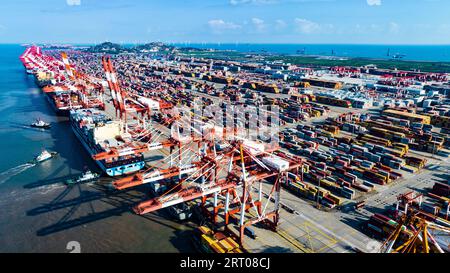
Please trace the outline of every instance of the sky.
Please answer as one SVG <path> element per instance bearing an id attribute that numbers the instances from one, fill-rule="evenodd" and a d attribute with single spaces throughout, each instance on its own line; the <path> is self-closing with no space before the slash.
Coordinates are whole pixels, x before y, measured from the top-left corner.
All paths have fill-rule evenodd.
<path id="1" fill-rule="evenodd" d="M 122 43 L 140 43 L 158 41 L 169 43 L 266 43 L 333 44 L 450 44 L 450 1 L 446 0 L 133 0 L 0 0 L 0 43 L 98 43 L 106 41 Z"/>

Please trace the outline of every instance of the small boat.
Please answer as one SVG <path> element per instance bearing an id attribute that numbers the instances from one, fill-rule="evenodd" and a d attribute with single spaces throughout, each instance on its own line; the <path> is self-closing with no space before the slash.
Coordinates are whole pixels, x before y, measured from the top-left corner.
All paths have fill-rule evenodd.
<path id="1" fill-rule="evenodd" d="M 65 183 L 67 185 L 72 185 L 80 183 L 90 182 L 100 177 L 100 174 L 93 172 L 92 172 L 89 170 L 83 173 L 79 176 L 78 177 L 66 180 Z"/>
<path id="2" fill-rule="evenodd" d="M 35 122 L 30 125 L 32 127 L 45 129 L 49 129 L 51 127 L 50 123 L 47 123 L 42 120 L 38 118 Z"/>
<path id="3" fill-rule="evenodd" d="M 55 152 L 50 152 L 46 150 L 44 150 L 36 157 L 35 157 L 34 161 L 35 163 L 39 163 L 47 160 L 52 158 L 58 154 Z"/>

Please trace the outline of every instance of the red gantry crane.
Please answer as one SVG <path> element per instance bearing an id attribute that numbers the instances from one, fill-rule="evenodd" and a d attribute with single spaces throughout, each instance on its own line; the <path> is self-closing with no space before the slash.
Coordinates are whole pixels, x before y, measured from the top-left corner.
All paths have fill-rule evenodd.
<path id="1" fill-rule="evenodd" d="M 280 154 L 273 153 L 278 147 L 266 149 L 264 144 L 246 140 L 233 140 L 229 142 L 223 139 L 220 141 L 228 143 L 228 147 L 219 152 L 214 148 L 215 138 L 204 143 L 206 148 L 197 152 L 188 148 L 184 151 L 190 151 L 199 159 L 182 165 L 182 156 L 178 157 L 180 165 L 162 169 L 150 169 L 116 181 L 112 184 L 119 190 L 147 183 L 151 183 L 165 179 L 178 177 L 179 181 L 172 189 L 160 196 L 140 203 L 133 208 L 137 214 L 144 214 L 196 199 L 201 199 L 201 207 L 205 214 L 209 215 L 215 223 L 220 211 L 224 213 L 223 218 L 227 227 L 232 219 L 238 222 L 240 229 L 241 244 L 245 227 L 260 222 L 264 222 L 271 228 L 275 230 L 279 220 L 280 195 L 281 183 L 286 180 L 288 172 L 299 173 L 304 161 L 298 157 L 284 157 Z M 265 180 L 270 180 L 273 184 L 264 205 L 262 186 Z M 207 210 L 207 200 L 212 198 L 212 211 Z M 253 208 L 255 216 L 251 216 L 248 211 Z M 253 196 L 255 188 L 258 192 L 258 196 Z M 269 206 L 273 200 L 273 205 Z"/>
<path id="2" fill-rule="evenodd" d="M 66 52 L 62 52 L 61 55 L 64 65 L 67 74 L 69 78 L 66 82 L 69 90 L 79 93 L 79 96 L 81 99 L 82 106 L 85 108 L 96 108 L 103 109 L 105 108 L 103 87 L 101 83 L 101 80 L 84 74 L 76 70 L 70 61 Z"/>
<path id="3" fill-rule="evenodd" d="M 263 143 L 242 139 L 230 137 L 229 133 L 236 134 L 236 128 L 229 132 L 223 129 L 227 138 L 215 139 L 217 126 L 202 126 L 201 139 L 188 138 L 181 142 L 179 132 L 172 134 L 168 140 L 161 142 L 152 142 L 139 146 L 128 146 L 97 155 L 93 158 L 99 160 L 124 154 L 149 151 L 169 147 L 171 151 L 168 157 L 160 161 L 160 165 L 165 164 L 170 157 L 169 167 L 157 167 L 153 166 L 145 170 L 115 181 L 112 186 L 120 190 L 150 183 L 156 183 L 165 179 L 178 180 L 170 190 L 155 198 L 137 204 L 133 209 L 138 214 L 144 214 L 197 199 L 201 199 L 201 208 L 215 223 L 222 211 L 226 227 L 232 221 L 237 221 L 242 245 L 244 228 L 259 222 L 265 223 L 275 231 L 279 220 L 280 196 L 281 184 L 289 179 L 287 174 L 291 172 L 295 174 L 302 168 L 304 161 L 298 157 L 285 157 L 281 154 L 273 153 L 279 148 L 275 147 L 268 148 Z M 144 103 L 146 99 L 135 94 L 129 94 L 120 89 L 111 61 L 108 57 L 103 57 L 102 62 L 116 109 L 120 112 L 121 119 L 127 113 L 126 109 L 134 107 L 137 113 L 146 104 L 149 110 L 162 109 L 161 104 L 151 107 L 159 100 L 150 98 L 148 103 Z M 263 194 L 263 184 L 267 181 L 272 184 L 268 194 Z M 172 160 L 172 153 L 174 147 L 178 147 L 178 160 Z M 228 145 L 218 151 L 216 150 L 216 140 Z M 204 137 L 209 129 L 214 137 L 208 138 Z M 126 103 L 128 97 L 130 106 Z M 192 148 L 196 143 L 197 149 Z M 257 193 L 255 197 L 255 188 Z"/>
<path id="4" fill-rule="evenodd" d="M 168 111 L 172 109 L 173 105 L 160 99 L 149 98 L 140 96 L 129 92 L 125 89 L 121 88 L 118 78 L 110 58 L 109 56 L 102 56 L 102 65 L 105 72 L 107 81 L 111 94 L 114 107 L 118 115 L 124 123 L 126 133 L 130 135 L 132 139 L 136 140 L 149 139 L 151 136 L 150 119 L 152 111 Z"/>

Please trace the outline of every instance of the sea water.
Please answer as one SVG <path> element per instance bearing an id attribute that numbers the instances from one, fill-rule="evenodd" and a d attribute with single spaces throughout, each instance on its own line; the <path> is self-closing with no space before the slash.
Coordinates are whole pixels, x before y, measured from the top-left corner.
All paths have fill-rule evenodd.
<path id="1" fill-rule="evenodd" d="M 158 214 L 153 214 L 142 217 L 134 214 L 130 208 L 137 203 L 150 198 L 145 188 L 137 191 L 117 192 L 97 183 L 78 185 L 69 188 L 62 183 L 67 179 L 79 174 L 86 168 L 99 171 L 94 163 L 72 132 L 67 117 L 61 117 L 56 115 L 40 89 L 35 85 L 33 75 L 27 75 L 19 59 L 25 48 L 19 45 L 0 45 L 0 208 L 0 252 L 70 252 L 69 246 L 74 241 L 80 244 L 82 252 L 169 252 L 192 251 L 188 236 L 184 234 L 190 230 L 187 226 L 175 223 Z M 57 157 L 38 164 L 29 163 L 43 149 L 58 152 Z M 37 117 L 51 123 L 51 129 L 47 131 L 28 127 Z"/>

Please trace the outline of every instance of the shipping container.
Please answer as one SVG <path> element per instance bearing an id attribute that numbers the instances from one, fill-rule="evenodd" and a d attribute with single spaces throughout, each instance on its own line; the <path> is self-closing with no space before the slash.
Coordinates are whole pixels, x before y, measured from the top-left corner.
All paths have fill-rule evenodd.
<path id="1" fill-rule="evenodd" d="M 429 116 L 414 114 L 412 113 L 399 111 L 391 109 L 386 109 L 388 110 L 383 111 L 383 114 L 389 116 L 395 117 L 397 118 L 409 120 L 411 122 L 419 122 L 423 124 L 431 124 L 431 119 Z"/>

